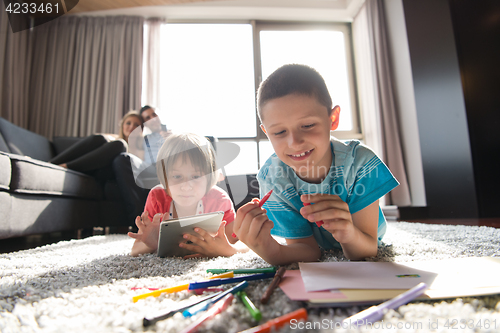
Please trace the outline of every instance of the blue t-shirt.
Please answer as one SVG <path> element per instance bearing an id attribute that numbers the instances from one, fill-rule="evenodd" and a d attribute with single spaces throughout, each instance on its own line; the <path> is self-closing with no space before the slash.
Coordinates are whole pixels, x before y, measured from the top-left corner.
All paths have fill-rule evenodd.
<path id="1" fill-rule="evenodd" d="M 144 153 L 144 161 L 149 164 L 155 164 L 157 160 L 157 156 L 160 149 L 165 139 L 159 132 L 154 132 L 145 136 L 143 145 Z"/>
<path id="2" fill-rule="evenodd" d="M 371 204 L 389 192 L 399 184 L 388 168 L 372 150 L 355 140 L 345 142 L 332 138 L 331 147 L 333 155 L 332 164 L 326 178 L 319 184 L 308 183 L 299 178 L 294 171 L 274 154 L 269 158 L 259 171 L 258 176 L 261 197 L 273 188 L 273 193 L 263 207 L 267 210 L 268 217 L 275 223 L 270 234 L 288 239 L 296 239 L 305 238 L 313 235 L 320 247 L 324 249 L 341 248 L 330 232 L 303 218 L 299 211 L 304 206 L 299 195 L 320 193 L 338 195 L 343 201 L 347 203 L 351 214 L 358 212 Z M 385 233 L 387 223 L 381 210 L 379 207 L 378 238 L 379 242 Z"/>

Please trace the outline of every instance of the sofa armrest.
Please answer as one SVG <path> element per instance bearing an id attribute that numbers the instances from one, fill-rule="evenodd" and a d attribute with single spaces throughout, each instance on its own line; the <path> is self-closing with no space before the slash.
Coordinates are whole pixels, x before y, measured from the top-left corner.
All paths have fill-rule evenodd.
<path id="1" fill-rule="evenodd" d="M 30 156 L 31 158 L 43 161 L 49 161 L 53 156 L 53 148 L 51 142 L 45 137 L 15 125 L 0 117 L 0 132 L 6 145 L 11 153 L 19 155 Z"/>
<path id="2" fill-rule="evenodd" d="M 50 163 L 38 160 L 25 156 L 13 154 L 9 154 L 12 168 L 12 173 L 10 183 L 10 191 L 14 193 L 72 197 L 94 200 L 103 200 L 103 192 L 101 186 L 93 177 L 73 170 L 64 168 Z"/>
<path id="3" fill-rule="evenodd" d="M 7 190 L 9 190 L 10 186 L 12 170 L 11 166 L 11 162 L 10 158 L 8 154 L 3 152 L 0 152 L 0 189 Z"/>

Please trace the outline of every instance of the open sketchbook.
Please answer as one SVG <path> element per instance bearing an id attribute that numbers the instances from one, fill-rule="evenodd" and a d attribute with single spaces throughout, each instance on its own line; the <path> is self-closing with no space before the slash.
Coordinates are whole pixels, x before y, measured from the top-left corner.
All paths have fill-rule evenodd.
<path id="1" fill-rule="evenodd" d="M 428 282 L 430 287 L 419 299 L 438 299 L 485 295 L 500 294 L 500 258 L 484 257 L 472 257 L 470 258 L 459 258 L 442 260 L 418 261 L 403 263 L 369 262 L 313 263 L 322 266 L 321 268 L 300 264 L 300 271 L 287 271 L 279 286 L 290 299 L 309 302 L 310 306 L 348 306 L 358 304 L 374 304 L 395 297 L 420 282 Z M 392 279 L 395 269 L 402 265 L 412 272 L 416 271 L 424 272 L 421 280 L 412 274 L 398 278 L 411 280 L 410 287 L 402 287 L 403 283 L 388 288 L 381 282 Z M 332 284 L 328 280 L 335 281 L 335 272 L 341 266 L 343 270 L 342 278 L 347 279 L 350 274 L 353 279 L 353 288 L 331 288 Z M 366 264 L 362 268 L 371 273 L 360 277 L 354 274 L 359 274 L 358 264 Z M 387 268 L 387 264 L 395 266 L 388 270 L 384 270 L 379 268 Z M 311 277 L 312 270 L 316 274 L 317 280 Z M 322 288 L 328 284 L 328 289 L 318 291 L 318 288 Z M 304 272 L 307 277 L 307 281 L 303 280 Z M 317 291 L 307 291 L 313 289 Z"/>

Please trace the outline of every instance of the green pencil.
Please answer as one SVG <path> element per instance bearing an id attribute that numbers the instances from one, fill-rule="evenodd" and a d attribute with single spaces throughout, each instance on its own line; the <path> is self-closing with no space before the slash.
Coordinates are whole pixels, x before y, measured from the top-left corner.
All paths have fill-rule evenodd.
<path id="1" fill-rule="evenodd" d="M 217 274 L 221 274 L 227 272 L 231 272 L 231 271 L 235 274 L 244 274 L 265 273 L 272 273 L 276 272 L 276 268 L 274 267 L 265 267 L 267 268 L 262 268 L 242 269 L 207 269 L 206 272 L 208 273 Z"/>
<path id="2" fill-rule="evenodd" d="M 237 294 L 250 313 L 253 318 L 257 321 L 261 321 L 262 315 L 260 311 L 252 302 L 244 291 L 238 291 Z"/>

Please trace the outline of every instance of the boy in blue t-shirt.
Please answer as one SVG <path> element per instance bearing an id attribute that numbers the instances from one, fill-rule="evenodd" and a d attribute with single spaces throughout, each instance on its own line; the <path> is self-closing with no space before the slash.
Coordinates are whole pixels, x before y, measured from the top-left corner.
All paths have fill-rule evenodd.
<path id="1" fill-rule="evenodd" d="M 271 142 L 275 152 L 260 169 L 258 176 L 261 197 L 272 189 L 273 193 L 261 209 L 256 201 L 246 204 L 238 210 L 233 229 L 240 240 L 269 263 L 275 265 L 303 261 L 314 261 L 320 259 L 321 249 L 341 248 L 348 259 L 357 260 L 376 255 L 379 241 L 385 233 L 386 222 L 379 206 L 379 199 L 399 184 L 382 161 L 368 148 L 356 141 L 343 142 L 331 137 L 329 131 L 338 128 L 340 107 L 334 106 L 322 76 L 312 68 L 302 65 L 285 65 L 274 72 L 260 85 L 257 99 L 261 127 Z M 286 238 L 286 245 L 278 243 L 271 235 Z M 313 222 L 325 222 L 320 226 Z"/>

